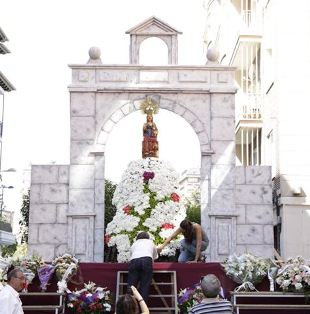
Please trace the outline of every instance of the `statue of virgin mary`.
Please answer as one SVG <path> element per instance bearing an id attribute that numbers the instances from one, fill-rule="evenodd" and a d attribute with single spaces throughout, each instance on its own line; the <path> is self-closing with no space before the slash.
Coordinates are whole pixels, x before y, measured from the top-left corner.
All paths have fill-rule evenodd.
<path id="1" fill-rule="evenodd" d="M 150 97 L 146 97 L 148 98 L 141 104 L 141 109 L 147 115 L 146 118 L 146 123 L 144 123 L 143 127 L 143 131 L 142 154 L 142 158 L 153 157 L 157 157 L 158 159 L 158 151 L 159 147 L 157 139 L 158 131 L 157 127 L 153 120 L 153 113 L 156 113 L 158 110 L 158 104 L 156 104 Z"/>

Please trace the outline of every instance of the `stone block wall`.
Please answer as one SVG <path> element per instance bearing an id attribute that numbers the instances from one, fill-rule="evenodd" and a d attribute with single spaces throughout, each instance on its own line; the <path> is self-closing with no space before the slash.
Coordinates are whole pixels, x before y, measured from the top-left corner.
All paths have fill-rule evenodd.
<path id="1" fill-rule="evenodd" d="M 29 222 L 29 254 L 37 253 L 45 260 L 50 261 L 56 256 L 60 255 L 67 252 L 67 217 L 68 207 L 69 185 L 69 165 L 33 165 L 31 173 L 30 213 Z"/>
<path id="2" fill-rule="evenodd" d="M 236 211 L 237 217 L 236 246 L 236 252 L 239 253 L 250 252 L 256 255 L 264 257 L 269 257 L 273 256 L 274 239 L 273 232 L 273 213 L 272 198 L 271 175 L 271 167 L 265 166 L 253 166 L 245 167 L 241 166 L 235 168 L 236 180 Z"/>

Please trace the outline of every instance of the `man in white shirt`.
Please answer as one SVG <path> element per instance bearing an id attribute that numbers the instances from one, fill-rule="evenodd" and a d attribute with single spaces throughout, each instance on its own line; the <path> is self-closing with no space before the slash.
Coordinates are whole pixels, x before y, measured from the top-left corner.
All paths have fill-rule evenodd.
<path id="1" fill-rule="evenodd" d="M 153 273 L 153 259 L 156 259 L 158 256 L 157 249 L 147 232 L 140 232 L 137 236 L 135 241 L 131 247 L 131 254 L 129 266 L 128 279 L 128 287 L 134 286 L 137 287 L 140 282 L 139 291 L 144 301 L 146 302 L 148 298 L 149 293 L 149 289 L 151 284 Z"/>
<path id="2" fill-rule="evenodd" d="M 24 314 L 22 307 L 22 303 L 19 297 L 19 292 L 25 287 L 26 279 L 22 271 L 16 268 L 10 271 L 7 276 L 8 281 L 6 285 L 1 289 L 0 294 L 0 314 Z"/>

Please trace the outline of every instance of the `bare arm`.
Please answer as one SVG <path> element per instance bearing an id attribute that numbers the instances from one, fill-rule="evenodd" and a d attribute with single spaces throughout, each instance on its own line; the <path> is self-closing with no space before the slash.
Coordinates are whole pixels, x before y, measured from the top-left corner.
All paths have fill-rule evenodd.
<path id="1" fill-rule="evenodd" d="M 196 238 L 196 253 L 195 257 L 194 262 L 197 262 L 199 260 L 201 253 L 202 237 L 202 229 L 200 225 L 199 224 L 195 224 L 194 226 Z"/>
<path id="2" fill-rule="evenodd" d="M 158 254 L 157 249 L 155 245 L 153 245 L 153 260 L 157 259 L 158 258 Z"/>
<path id="3" fill-rule="evenodd" d="M 133 295 L 137 301 L 140 307 L 141 313 L 142 314 L 149 314 L 149 310 L 145 302 L 140 294 L 137 289 L 133 286 L 131 286 L 131 290 L 132 288 Z"/>
<path id="4" fill-rule="evenodd" d="M 176 237 L 181 233 L 182 233 L 182 230 L 179 226 L 179 228 L 175 230 L 173 234 L 168 237 L 164 242 L 164 243 L 159 246 L 158 249 L 159 253 L 168 243 L 169 245 L 170 241 Z"/>

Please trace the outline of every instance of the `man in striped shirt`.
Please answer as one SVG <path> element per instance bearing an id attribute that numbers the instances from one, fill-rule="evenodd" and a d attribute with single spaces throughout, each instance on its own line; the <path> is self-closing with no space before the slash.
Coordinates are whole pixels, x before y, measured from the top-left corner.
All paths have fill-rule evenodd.
<path id="1" fill-rule="evenodd" d="M 201 278 L 201 288 L 203 293 L 205 297 L 202 302 L 193 306 L 189 313 L 190 314 L 202 314 L 206 313 L 213 314 L 232 314 L 232 306 L 230 302 L 221 298 L 220 295 L 221 288 L 221 284 L 218 278 L 213 274 L 209 274 Z"/>

